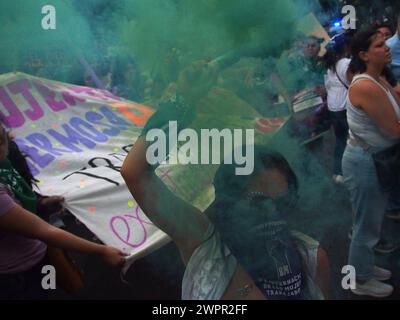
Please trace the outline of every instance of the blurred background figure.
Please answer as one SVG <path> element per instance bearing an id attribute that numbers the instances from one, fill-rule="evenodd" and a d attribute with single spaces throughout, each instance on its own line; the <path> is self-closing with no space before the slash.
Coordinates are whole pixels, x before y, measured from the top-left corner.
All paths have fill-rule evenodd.
<path id="1" fill-rule="evenodd" d="M 397 20 L 397 32 L 389 39 L 387 39 L 387 44 L 391 50 L 392 58 L 391 69 L 397 81 L 400 81 L 400 13 Z"/>
<path id="2" fill-rule="evenodd" d="M 131 100 L 137 102 L 142 102 L 144 98 L 144 86 L 142 78 L 139 67 L 133 58 L 126 56 L 119 56 L 114 59 L 112 67 L 111 82 L 111 91 L 114 95 L 122 97 L 126 99 Z"/>
<path id="3" fill-rule="evenodd" d="M 392 27 L 390 24 L 379 24 L 376 26 L 376 30 L 382 33 L 385 39 L 386 40 L 387 40 L 393 36 L 393 32 Z"/>
<path id="4" fill-rule="evenodd" d="M 351 35 L 346 33 L 342 33 L 333 37 L 327 47 L 327 51 L 324 57 L 325 66 L 328 70 L 325 79 L 325 86 L 327 93 L 327 102 L 331 121 L 334 131 L 336 139 L 334 153 L 334 157 L 333 180 L 337 183 L 343 183 L 342 164 L 342 158 L 346 145 L 348 134 L 348 128 L 346 112 L 346 101 L 348 89 L 353 77 L 353 75 L 349 67 L 350 62 L 349 55 Z"/>

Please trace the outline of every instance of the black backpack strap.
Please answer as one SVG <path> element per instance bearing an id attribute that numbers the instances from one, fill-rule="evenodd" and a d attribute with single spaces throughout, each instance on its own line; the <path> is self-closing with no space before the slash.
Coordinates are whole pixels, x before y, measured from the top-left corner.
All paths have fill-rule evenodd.
<path id="1" fill-rule="evenodd" d="M 349 86 L 345 84 L 345 83 L 340 77 L 338 74 L 337 69 L 336 71 L 336 67 L 335 65 L 334 70 L 336 75 L 338 79 L 344 87 L 348 90 L 349 88 Z"/>

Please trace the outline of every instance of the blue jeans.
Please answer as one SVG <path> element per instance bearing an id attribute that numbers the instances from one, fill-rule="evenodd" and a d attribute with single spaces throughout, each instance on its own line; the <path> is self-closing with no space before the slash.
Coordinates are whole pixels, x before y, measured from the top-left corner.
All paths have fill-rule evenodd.
<path id="1" fill-rule="evenodd" d="M 334 175 L 342 175 L 342 160 L 343 154 L 345 150 L 348 133 L 349 129 L 347 121 L 346 110 L 342 111 L 334 112 L 331 111 L 329 112 L 332 125 L 333 126 L 336 140 L 335 144 L 334 155 L 334 166 L 333 171 Z"/>
<path id="2" fill-rule="evenodd" d="M 343 156 L 343 166 L 344 182 L 350 193 L 352 206 L 355 217 L 353 233 L 348 260 L 348 264 L 354 266 L 357 274 L 357 279 L 362 281 L 371 280 L 373 273 L 373 268 L 375 259 L 374 252 L 374 248 L 379 241 L 385 210 L 388 200 L 388 194 L 384 193 L 380 189 L 375 167 L 371 154 L 366 151 L 359 146 L 352 146 L 347 144 L 345 152 Z"/>

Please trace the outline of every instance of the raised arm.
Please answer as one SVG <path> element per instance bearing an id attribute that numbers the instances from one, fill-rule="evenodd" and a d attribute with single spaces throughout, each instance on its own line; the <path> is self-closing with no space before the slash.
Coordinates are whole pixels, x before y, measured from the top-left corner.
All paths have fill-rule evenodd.
<path id="1" fill-rule="evenodd" d="M 187 261 L 193 252 L 202 242 L 209 223 L 207 218 L 198 209 L 184 201 L 172 193 L 157 176 L 147 160 L 146 155 L 148 144 L 143 134 L 136 142 L 124 162 L 121 173 L 131 193 L 148 218 L 172 238 L 180 250 L 184 260 Z M 195 108 L 198 100 L 208 92 L 216 78 L 216 69 L 203 62 L 197 62 L 184 71 L 180 76 L 177 90 L 184 100 L 186 105 Z M 180 117 L 179 112 L 165 110 L 161 107 L 149 121 L 153 128 L 161 127 L 171 120 L 183 121 Z M 175 119 L 169 117 L 175 115 Z"/>

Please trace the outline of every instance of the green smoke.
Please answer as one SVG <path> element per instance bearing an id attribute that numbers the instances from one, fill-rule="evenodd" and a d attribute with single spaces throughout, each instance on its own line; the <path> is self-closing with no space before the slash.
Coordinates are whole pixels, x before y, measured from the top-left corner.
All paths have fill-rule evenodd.
<path id="1" fill-rule="evenodd" d="M 54 74 L 56 68 L 60 70 L 71 66 L 77 63 L 77 58 L 78 52 L 83 52 L 87 55 L 91 55 L 95 54 L 95 42 L 87 20 L 72 6 L 72 2 L 59 0 L 52 1 L 38 0 L 29 1 L 17 0 L 3 0 L 0 4 L 0 19 L 2 27 L 0 29 L 0 45 L 2 49 L 0 53 L 0 60 L 3 67 L 7 67 L 6 71 L 19 70 L 36 58 L 43 63 L 52 59 L 54 63 L 48 66 L 53 70 L 46 70 L 46 73 Z M 42 7 L 49 4 L 54 6 L 56 10 L 56 30 L 44 30 L 42 27 L 42 20 L 45 16 L 42 12 Z M 62 52 L 58 61 L 56 57 L 58 52 Z"/>
<path id="2" fill-rule="evenodd" d="M 261 45 L 270 50 L 288 48 L 293 38 L 297 17 L 296 8 L 291 0 L 272 1 L 256 0 L 245 1 L 235 0 L 188 0 L 184 1 L 162 0 L 146 0 L 130 1 L 126 0 L 125 5 L 125 16 L 119 25 L 122 35 L 123 45 L 131 50 L 139 61 L 149 69 L 155 68 L 169 59 L 174 48 L 179 50 L 182 54 L 182 59 L 184 64 L 197 59 L 210 59 L 233 49 L 240 49 L 246 46 L 254 46 Z"/>

